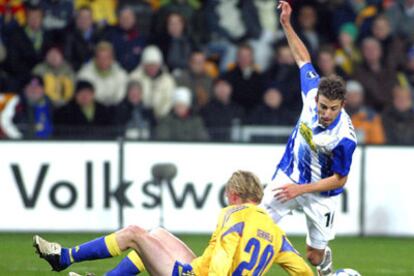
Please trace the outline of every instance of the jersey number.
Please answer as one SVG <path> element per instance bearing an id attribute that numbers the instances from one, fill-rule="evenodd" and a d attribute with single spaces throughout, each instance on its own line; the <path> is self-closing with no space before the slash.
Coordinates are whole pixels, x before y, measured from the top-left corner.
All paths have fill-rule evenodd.
<path id="1" fill-rule="evenodd" d="M 274 254 L 273 246 L 269 244 L 265 248 L 261 256 L 259 256 L 260 250 L 260 241 L 255 238 L 251 238 L 248 242 L 244 250 L 245 252 L 250 253 L 251 256 L 248 262 L 244 261 L 240 263 L 238 267 L 235 270 L 232 275 L 235 276 L 243 275 L 244 270 L 250 271 L 258 264 L 252 275 L 255 276 L 261 275 L 272 259 Z"/>
<path id="2" fill-rule="evenodd" d="M 334 214 L 336 213 L 332 212 L 332 213 L 329 212 L 324 215 L 326 218 L 326 227 L 332 227 L 334 219 Z"/>

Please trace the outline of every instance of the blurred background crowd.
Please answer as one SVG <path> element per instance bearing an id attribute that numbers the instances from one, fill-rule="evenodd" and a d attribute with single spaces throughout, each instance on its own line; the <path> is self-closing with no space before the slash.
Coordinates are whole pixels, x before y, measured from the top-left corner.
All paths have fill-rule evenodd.
<path id="1" fill-rule="evenodd" d="M 181 141 L 238 141 L 237 130 L 246 126 L 259 126 L 263 136 L 263 129 L 295 125 L 302 106 L 299 73 L 278 22 L 277 3 L 273 0 L 20 0 L 0 0 L 0 138 L 5 139 L 112 139 L 121 136 L 131 139 Z M 350 114 L 361 143 L 414 145 L 414 0 L 316 0 L 311 1 L 290 1 L 294 9 L 293 25 L 311 53 L 313 62 L 321 76 L 337 74 L 345 78 L 347 91 L 346 111 Z"/>

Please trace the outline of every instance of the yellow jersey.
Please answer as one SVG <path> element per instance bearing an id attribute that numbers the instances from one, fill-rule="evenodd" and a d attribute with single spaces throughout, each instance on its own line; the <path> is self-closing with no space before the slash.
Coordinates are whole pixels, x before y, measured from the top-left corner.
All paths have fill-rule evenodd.
<path id="1" fill-rule="evenodd" d="M 207 275 L 261 275 L 270 269 L 272 264 L 277 263 L 283 267 L 291 275 L 313 275 L 312 271 L 289 242 L 285 234 L 273 221 L 266 211 L 253 204 L 243 204 L 241 205 L 233 205 L 222 209 L 216 230 L 213 233 L 208 246 L 202 255 L 191 262 L 191 266 L 194 274 L 198 276 Z"/>

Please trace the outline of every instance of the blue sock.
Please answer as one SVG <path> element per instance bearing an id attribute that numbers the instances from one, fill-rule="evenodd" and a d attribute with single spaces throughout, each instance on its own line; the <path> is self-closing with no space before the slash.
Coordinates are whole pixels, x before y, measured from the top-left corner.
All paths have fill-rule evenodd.
<path id="1" fill-rule="evenodd" d="M 77 262 L 81 262 L 87 260 L 91 260 L 102 259 L 120 255 L 121 251 L 116 241 L 115 233 L 107 236 L 98 238 L 75 247 L 69 248 L 62 248 L 60 261 L 62 266 L 66 267 L 73 263 Z"/>
<path id="2" fill-rule="evenodd" d="M 69 249 L 67 248 L 62 248 L 61 251 L 60 263 L 62 267 L 66 268 L 66 267 L 70 266 L 71 263 L 69 253 Z"/>
<path id="3" fill-rule="evenodd" d="M 126 257 L 122 259 L 122 260 L 114 269 L 106 273 L 105 276 L 130 276 L 139 274 L 141 272 L 131 260 L 127 257 Z"/>

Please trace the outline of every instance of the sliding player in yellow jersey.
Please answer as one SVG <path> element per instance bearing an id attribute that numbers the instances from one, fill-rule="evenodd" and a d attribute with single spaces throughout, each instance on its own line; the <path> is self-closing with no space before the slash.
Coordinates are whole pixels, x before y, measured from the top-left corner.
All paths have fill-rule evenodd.
<path id="1" fill-rule="evenodd" d="M 37 236 L 34 237 L 34 244 L 39 255 L 50 263 L 53 270 L 60 271 L 69 267 L 72 263 L 111 257 L 120 255 L 122 251 L 133 249 L 129 255 L 114 269 L 105 274 L 109 276 L 118 275 L 136 275 L 146 270 L 152 275 L 168 276 L 193 275 L 201 276 L 206 275 L 262 275 L 269 270 L 272 264 L 279 264 L 291 275 L 314 275 L 310 268 L 289 242 L 285 234 L 273 221 L 264 210 L 257 206 L 263 198 L 263 189 L 258 179 L 254 174 L 244 171 L 236 171 L 229 180 L 226 186 L 226 195 L 230 206 L 221 210 L 217 226 L 203 255 L 197 258 L 191 250 L 180 240 L 164 229 L 159 228 L 149 232 L 138 226 L 130 226 L 109 235 L 72 248 L 62 248 L 58 243 L 51 243 Z"/>

